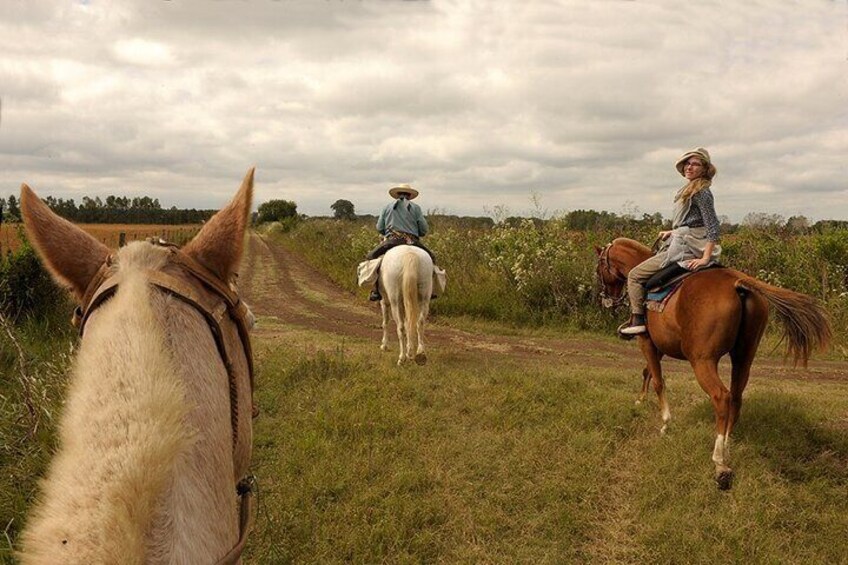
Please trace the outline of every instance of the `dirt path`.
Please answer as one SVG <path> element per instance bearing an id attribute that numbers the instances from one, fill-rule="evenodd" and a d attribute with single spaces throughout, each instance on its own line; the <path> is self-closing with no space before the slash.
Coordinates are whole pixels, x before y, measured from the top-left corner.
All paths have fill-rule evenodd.
<path id="1" fill-rule="evenodd" d="M 381 318 L 379 306 L 341 289 L 298 257 L 258 234 L 251 232 L 240 278 L 240 286 L 244 297 L 260 320 L 255 332 L 258 337 L 269 337 L 285 331 L 285 326 L 293 326 L 343 336 L 373 339 L 376 349 L 381 337 Z M 635 342 L 621 342 L 580 338 L 565 335 L 561 338 L 536 338 L 478 334 L 432 323 L 427 326 L 427 344 L 434 346 L 448 344 L 465 351 L 541 359 L 548 358 L 562 364 L 595 367 L 620 367 L 637 375 L 641 373 L 641 355 Z M 806 370 L 782 363 L 781 359 L 769 358 L 760 355 L 754 365 L 752 377 L 762 376 L 808 380 L 848 380 L 848 362 L 812 361 Z M 669 359 L 664 362 L 665 372 L 672 373 L 690 371 L 688 363 Z M 390 339 L 393 344 L 396 338 L 393 325 L 390 329 Z M 722 374 L 729 374 L 729 367 L 722 367 Z"/>

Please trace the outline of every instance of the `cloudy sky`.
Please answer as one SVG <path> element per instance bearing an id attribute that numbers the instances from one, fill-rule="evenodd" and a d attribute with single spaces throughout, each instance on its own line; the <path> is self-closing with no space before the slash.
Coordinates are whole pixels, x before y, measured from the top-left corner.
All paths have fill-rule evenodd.
<path id="1" fill-rule="evenodd" d="M 486 215 L 500 205 L 515 215 L 586 209 L 670 215 L 673 192 L 683 183 L 672 164 L 686 148 L 708 147 L 719 170 L 713 186 L 718 213 L 738 222 L 749 212 L 848 220 L 848 0 L 743 1 L 611 0 L 499 0 L 495 1 L 287 0 L 255 2 L 4 0 L 0 22 L 0 196 L 13 195 L 24 181 L 42 195 L 77 199 L 111 194 L 158 197 L 163 206 L 218 208 L 228 201 L 248 167 L 257 166 L 256 204 L 276 197 L 296 201 L 301 213 L 331 215 L 330 204 L 340 197 L 352 201 L 358 213 L 375 213 L 388 201 L 387 190 L 394 182 L 409 182 L 419 189 L 424 210 L 464 215 Z"/>

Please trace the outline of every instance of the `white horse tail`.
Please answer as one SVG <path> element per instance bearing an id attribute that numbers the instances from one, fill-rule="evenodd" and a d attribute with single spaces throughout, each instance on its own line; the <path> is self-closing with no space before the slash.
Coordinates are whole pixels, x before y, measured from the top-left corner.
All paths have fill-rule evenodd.
<path id="1" fill-rule="evenodd" d="M 420 313 L 419 293 L 418 289 L 419 283 L 419 259 L 416 253 L 412 252 L 404 253 L 403 259 L 402 292 L 406 320 L 407 340 L 408 344 L 412 344 L 417 343 L 418 335 L 418 320 Z"/>

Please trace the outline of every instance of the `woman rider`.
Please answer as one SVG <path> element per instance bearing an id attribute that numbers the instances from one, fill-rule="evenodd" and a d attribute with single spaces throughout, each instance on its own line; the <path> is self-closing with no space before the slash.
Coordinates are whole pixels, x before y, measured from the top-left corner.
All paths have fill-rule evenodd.
<path id="1" fill-rule="evenodd" d="M 675 195 L 671 231 L 659 231 L 659 237 L 663 242 L 658 253 L 633 268 L 628 275 L 627 288 L 631 306 L 631 316 L 627 325 L 619 330 L 623 335 L 636 335 L 646 332 L 644 303 L 646 294 L 645 284 L 651 276 L 671 263 L 676 262 L 683 268 L 694 271 L 715 262 L 721 251 L 719 240 L 719 221 L 715 212 L 713 196 L 709 186 L 717 171 L 706 148 L 697 148 L 685 154 L 676 161 L 676 169 L 688 182 Z"/>

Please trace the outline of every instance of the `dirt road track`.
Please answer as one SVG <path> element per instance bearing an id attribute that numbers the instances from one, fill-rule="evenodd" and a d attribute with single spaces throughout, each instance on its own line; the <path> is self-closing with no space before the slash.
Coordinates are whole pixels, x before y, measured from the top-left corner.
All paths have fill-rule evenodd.
<path id="1" fill-rule="evenodd" d="M 364 296 L 356 296 L 340 288 L 297 256 L 256 233 L 251 233 L 242 267 L 239 284 L 244 297 L 260 320 L 255 332 L 259 339 L 286 331 L 277 324 L 262 324 L 262 319 L 277 319 L 285 325 L 344 336 L 371 339 L 377 348 L 381 337 L 380 310 L 376 303 L 369 303 Z M 635 342 L 620 342 L 572 337 L 568 335 L 555 339 L 476 334 L 441 325 L 437 322 L 427 325 L 426 342 L 435 347 L 449 345 L 464 351 L 555 360 L 559 363 L 602 368 L 619 367 L 638 376 L 641 372 L 641 355 Z M 760 355 L 754 365 L 752 377 L 778 377 L 808 380 L 848 380 L 848 362 L 813 360 L 807 371 Z M 668 359 L 664 364 L 666 372 L 690 371 L 688 363 Z M 396 338 L 392 326 L 390 338 L 393 344 Z M 722 374 L 730 373 L 722 367 Z"/>

